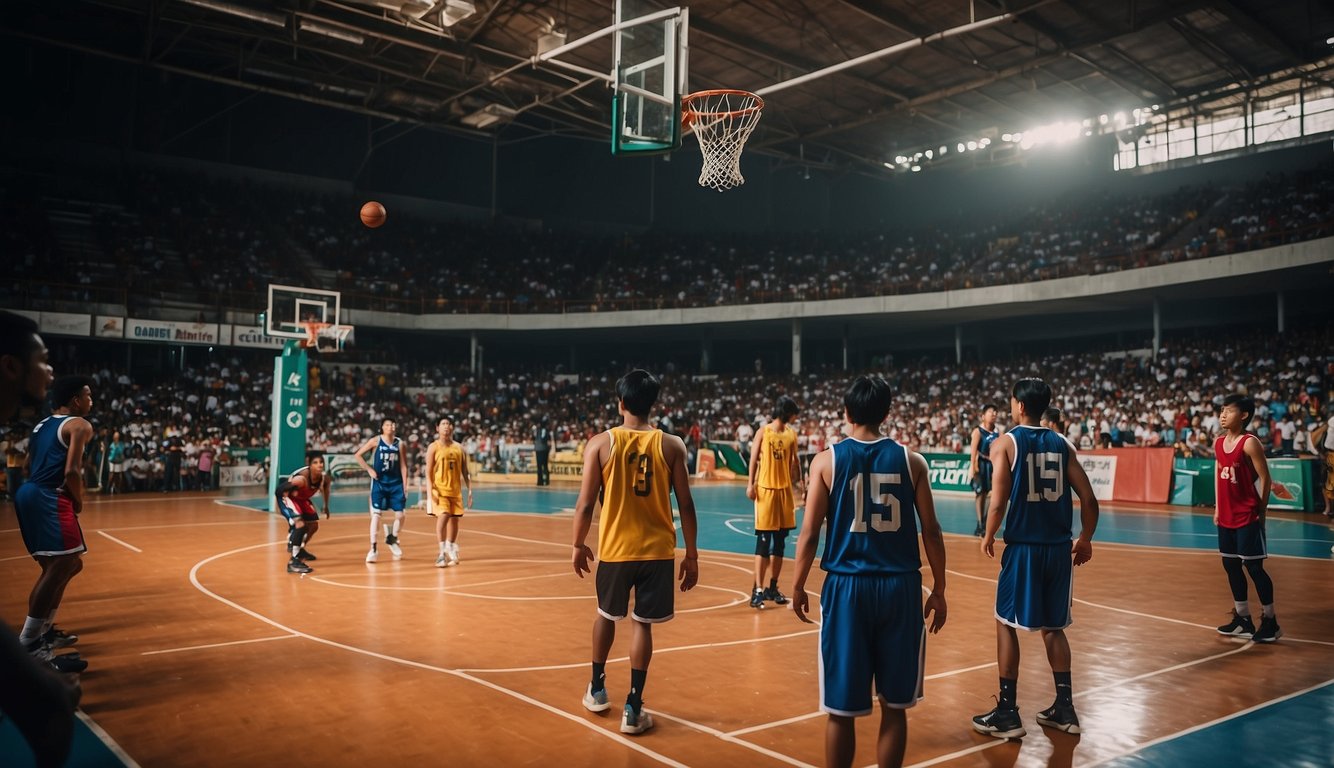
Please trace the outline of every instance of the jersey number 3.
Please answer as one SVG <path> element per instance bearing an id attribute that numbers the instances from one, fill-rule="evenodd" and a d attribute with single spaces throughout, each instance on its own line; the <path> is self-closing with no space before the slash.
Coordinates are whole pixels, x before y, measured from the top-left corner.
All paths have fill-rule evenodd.
<path id="1" fill-rule="evenodd" d="M 868 494 L 864 494 L 863 490 L 868 482 L 870 486 L 870 527 L 878 532 L 893 532 L 899 530 L 901 523 L 900 504 L 898 498 L 888 491 L 887 486 L 901 484 L 901 475 L 897 473 L 871 473 L 852 476 L 848 483 L 848 491 L 855 500 L 855 513 L 849 532 L 856 533 L 867 533 L 868 527 L 866 504 Z"/>

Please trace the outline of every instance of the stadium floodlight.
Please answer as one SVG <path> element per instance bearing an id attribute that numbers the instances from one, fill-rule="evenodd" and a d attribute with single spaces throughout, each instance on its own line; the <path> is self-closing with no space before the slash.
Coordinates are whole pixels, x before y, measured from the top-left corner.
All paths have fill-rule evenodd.
<path id="1" fill-rule="evenodd" d="M 286 18 L 283 14 L 270 13 L 232 4 L 218 0 L 181 0 L 181 2 L 195 6 L 272 26 L 281 28 L 286 26 Z"/>
<path id="2" fill-rule="evenodd" d="M 968 151 L 975 151 L 978 147 L 977 142 L 971 140 L 966 144 Z"/>
<path id="3" fill-rule="evenodd" d="M 963 143 L 959 143 L 957 146 L 957 151 L 961 153 L 965 151 L 967 146 Z"/>
<path id="4" fill-rule="evenodd" d="M 943 145 L 939 147 L 938 153 L 943 156 L 947 153 L 947 146 Z"/>
<path id="5" fill-rule="evenodd" d="M 918 165 L 914 165 L 911 167 L 911 171 L 915 173 L 915 172 L 919 172 L 922 170 L 922 166 Z"/>

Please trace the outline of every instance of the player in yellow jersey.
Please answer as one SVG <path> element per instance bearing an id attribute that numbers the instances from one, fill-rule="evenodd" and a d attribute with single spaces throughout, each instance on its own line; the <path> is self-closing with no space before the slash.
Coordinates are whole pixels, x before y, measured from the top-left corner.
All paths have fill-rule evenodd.
<path id="1" fill-rule="evenodd" d="M 639 734 L 653 727 L 651 715 L 643 710 L 643 690 L 652 653 L 651 624 L 670 620 L 674 615 L 673 571 L 676 542 L 669 491 L 676 494 L 686 554 L 679 568 L 680 590 L 689 591 L 697 583 L 696 514 L 688 483 L 685 446 L 680 438 L 651 427 L 647 417 L 660 392 L 660 381 L 647 371 L 635 369 L 617 381 L 618 409 L 624 424 L 590 438 L 585 448 L 582 484 L 575 510 L 572 566 L 579 577 L 590 571 L 594 554 L 585 543 L 597 499 L 602 498 L 596 589 L 599 607 L 592 634 L 592 677 L 582 701 L 587 710 L 600 713 L 610 708 L 603 671 L 615 636 L 615 623 L 629 614 L 634 621 L 630 655 L 631 681 L 620 727 L 622 733 Z M 635 594 L 634 612 L 629 613 L 629 597 L 632 587 Z"/>
<path id="2" fill-rule="evenodd" d="M 425 464 L 429 489 L 428 515 L 436 517 L 436 532 L 440 553 L 435 563 L 436 567 L 448 567 L 460 563 L 457 541 L 460 523 L 465 510 L 472 507 L 473 495 L 466 455 L 461 446 L 453 440 L 454 424 L 449 418 L 442 418 L 438 424 L 438 438 L 428 447 Z M 467 491 L 467 504 L 462 500 L 465 487 Z"/>
<path id="3" fill-rule="evenodd" d="M 785 394 L 777 399 L 770 423 L 763 427 L 752 443 L 746 494 L 755 504 L 756 557 L 750 607 L 762 609 L 766 599 L 783 606 L 789 601 L 779 590 L 777 584 L 783 561 L 786 536 L 795 526 L 795 488 L 801 488 L 801 472 L 797 454 L 797 434 L 791 425 L 800 411 L 795 401 Z M 765 586 L 765 570 L 769 570 L 770 582 Z"/>

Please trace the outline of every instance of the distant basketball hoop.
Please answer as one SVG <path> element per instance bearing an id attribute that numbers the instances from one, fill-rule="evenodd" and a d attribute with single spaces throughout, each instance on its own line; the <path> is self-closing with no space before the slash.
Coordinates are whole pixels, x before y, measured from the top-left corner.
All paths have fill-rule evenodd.
<path id="1" fill-rule="evenodd" d="M 299 324 L 306 330 L 306 338 L 299 340 L 298 344 L 303 348 L 312 350 L 316 352 L 343 352 L 350 343 L 354 330 L 353 326 L 337 325 L 321 322 L 303 322 Z"/>
<path id="2" fill-rule="evenodd" d="M 764 104 L 762 97 L 747 91 L 724 89 L 698 91 L 682 98 L 682 121 L 699 139 L 703 162 L 698 184 L 721 192 L 745 184 L 740 167 L 740 158 L 746 142 L 760 119 Z"/>

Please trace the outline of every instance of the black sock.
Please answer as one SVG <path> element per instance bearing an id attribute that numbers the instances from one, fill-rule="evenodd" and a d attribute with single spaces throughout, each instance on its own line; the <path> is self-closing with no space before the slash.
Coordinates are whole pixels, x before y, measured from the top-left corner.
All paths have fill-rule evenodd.
<path id="1" fill-rule="evenodd" d="M 642 694 L 646 679 L 647 671 L 631 668 L 631 686 L 629 694 L 627 697 L 627 704 L 631 705 L 636 712 L 641 710 L 643 703 L 643 698 Z"/>
<path id="2" fill-rule="evenodd" d="M 1016 708 L 1016 697 L 1017 679 L 1009 679 L 1001 677 L 1000 680 L 1000 692 L 999 703 L 1002 708 L 1008 709 L 1012 709 Z"/>
<path id="3" fill-rule="evenodd" d="M 1053 676 L 1055 681 L 1056 695 L 1056 703 L 1065 706 L 1072 706 L 1072 695 L 1071 672 L 1053 672 Z"/>
<path id="4" fill-rule="evenodd" d="M 596 692 L 605 689 L 605 663 L 592 662 L 591 691 Z"/>
<path id="5" fill-rule="evenodd" d="M 778 587 L 776 579 L 771 579 L 769 586 L 771 590 L 772 589 L 776 591 Z"/>

